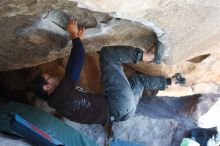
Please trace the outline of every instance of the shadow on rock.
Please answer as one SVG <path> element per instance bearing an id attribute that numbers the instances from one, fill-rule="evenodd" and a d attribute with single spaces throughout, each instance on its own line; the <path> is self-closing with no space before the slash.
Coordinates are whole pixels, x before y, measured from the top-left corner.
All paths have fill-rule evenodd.
<path id="1" fill-rule="evenodd" d="M 154 96 L 148 97 L 143 97 L 141 102 L 139 103 L 136 114 L 145 115 L 152 118 L 157 119 L 161 118 L 170 119 L 175 119 L 178 123 L 175 133 L 172 140 L 172 146 L 175 146 L 180 144 L 180 142 L 185 135 L 186 137 L 186 132 L 193 128 L 196 128 L 199 119 L 203 114 L 207 113 L 212 106 L 217 102 L 220 96 L 220 95 L 216 94 L 194 94 L 196 95 L 185 96 L 177 98 L 178 97 L 158 97 Z"/>

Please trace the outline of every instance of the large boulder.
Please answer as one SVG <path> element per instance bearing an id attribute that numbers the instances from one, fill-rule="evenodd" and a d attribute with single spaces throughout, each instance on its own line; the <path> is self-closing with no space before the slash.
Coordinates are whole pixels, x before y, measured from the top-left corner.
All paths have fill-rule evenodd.
<path id="1" fill-rule="evenodd" d="M 69 55 L 71 47 L 71 41 L 69 41 L 69 35 L 65 28 L 66 24 L 69 19 L 74 19 L 78 20 L 78 25 L 87 28 L 86 35 L 86 39 L 83 41 L 85 45 L 86 51 L 95 51 L 106 45 L 129 45 L 139 47 L 143 49 L 147 49 L 151 47 L 153 42 L 157 39 L 155 33 L 147 28 L 142 24 L 126 20 L 122 20 L 113 18 L 106 13 L 93 12 L 86 9 L 77 8 L 75 3 L 61 0 L 55 1 L 50 0 L 45 2 L 31 0 L 27 1 L 17 0 L 19 1 L 7 1 L 3 0 L 0 4 L 0 26 L 1 24 L 0 32 L 2 36 L 0 42 L 1 51 L 0 52 L 0 71 L 4 71 L 9 70 L 30 67 L 53 61 L 58 58 L 62 58 Z"/>
<path id="2" fill-rule="evenodd" d="M 141 23 L 149 27 L 155 31 L 157 35 L 159 40 L 163 43 L 164 47 L 164 54 L 163 58 L 166 63 L 171 64 L 176 64 L 183 61 L 190 59 L 197 56 L 212 53 L 216 53 L 220 51 L 219 47 L 220 45 L 219 37 L 220 31 L 220 18 L 218 17 L 220 14 L 220 1 L 194 0 L 151 0 L 120 0 L 112 2 L 112 1 L 101 0 L 97 1 L 91 0 L 72 0 L 78 2 L 80 7 L 83 7 L 94 11 L 105 12 L 111 13 L 111 16 L 130 20 Z"/>

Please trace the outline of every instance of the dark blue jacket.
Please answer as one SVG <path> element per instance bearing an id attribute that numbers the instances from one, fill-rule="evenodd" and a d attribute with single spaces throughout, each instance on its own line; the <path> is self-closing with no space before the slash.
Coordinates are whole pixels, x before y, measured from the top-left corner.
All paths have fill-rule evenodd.
<path id="1" fill-rule="evenodd" d="M 68 73 L 73 81 L 77 81 L 79 79 L 80 73 L 85 61 L 85 51 L 81 41 L 79 38 L 77 38 L 73 40 L 72 39 L 73 47 L 71 51 L 70 57 L 66 68 L 66 76 Z"/>
<path id="2" fill-rule="evenodd" d="M 61 81 L 58 86 L 53 93 L 49 97 L 47 101 L 48 105 L 49 105 L 55 109 L 63 116 L 75 122 L 89 124 L 102 124 L 108 119 L 109 111 L 106 99 L 105 99 L 101 93 L 99 94 L 93 94 L 79 90 L 76 88 L 77 82 L 80 76 L 80 73 L 85 61 L 85 51 L 82 43 L 80 39 L 76 38 L 76 39 L 72 40 L 73 45 L 68 63 L 66 68 L 66 72 L 64 77 Z"/>

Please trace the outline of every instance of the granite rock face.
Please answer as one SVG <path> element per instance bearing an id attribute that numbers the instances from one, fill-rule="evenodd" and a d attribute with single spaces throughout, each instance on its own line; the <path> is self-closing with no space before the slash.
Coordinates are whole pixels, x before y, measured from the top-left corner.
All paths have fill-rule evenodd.
<path id="1" fill-rule="evenodd" d="M 156 37 L 155 33 L 147 28 L 142 24 L 125 20 L 113 18 L 108 13 L 102 13 L 94 12 L 84 9 L 77 8 L 73 2 L 64 1 L 60 0 L 56 1 L 49 0 L 44 2 L 32 0 L 28 1 L 24 1 L 18 0 L 14 1 L 1 1 L 0 6 L 0 22 L 1 26 L 0 31 L 1 35 L 0 46 L 1 49 L 0 54 L 0 71 L 24 68 L 34 66 L 52 61 L 58 58 L 62 58 L 69 55 L 71 47 L 71 41 L 69 41 L 69 33 L 64 29 L 69 19 L 77 19 L 79 28 L 81 26 L 87 28 L 86 35 L 86 39 L 83 41 L 85 45 L 86 51 L 95 51 L 106 45 L 130 45 L 147 49 L 152 46 L 152 43 L 155 42 Z"/>
<path id="2" fill-rule="evenodd" d="M 219 47 L 220 45 L 219 37 L 220 31 L 220 18 L 218 17 L 220 14 L 220 2 L 211 0 L 154 0 L 139 0 L 135 1 L 131 0 L 120 0 L 112 2 L 113 1 L 97 0 L 72 0 L 78 2 L 80 7 L 87 8 L 94 11 L 106 12 L 111 13 L 111 16 L 131 20 L 142 23 L 149 27 L 155 31 L 157 35 L 159 40 L 163 43 L 164 47 L 164 54 L 163 58 L 166 63 L 171 64 L 176 64 L 192 58 L 198 56 L 211 53 L 216 53 L 220 51 Z"/>
<path id="3" fill-rule="evenodd" d="M 75 6 L 72 2 L 50 1 L 46 1 L 44 2 L 32 0 L 30 1 L 23 1 L 20 0 L 16 1 L 1 1 L 0 5 L 0 20 L 1 26 L 0 31 L 2 36 L 0 42 L 1 40 L 1 52 L 0 50 L 1 57 L 0 70 L 6 70 L 17 69 L 34 66 L 51 61 L 66 56 L 69 54 L 70 48 L 70 42 L 68 45 L 68 34 L 63 28 L 68 19 L 62 16 L 71 16 L 75 19 L 78 19 L 80 25 L 83 25 L 88 28 L 97 26 L 97 22 L 95 18 L 90 13 L 90 11 L 77 8 Z M 66 14 L 62 11 L 64 6 Z"/>

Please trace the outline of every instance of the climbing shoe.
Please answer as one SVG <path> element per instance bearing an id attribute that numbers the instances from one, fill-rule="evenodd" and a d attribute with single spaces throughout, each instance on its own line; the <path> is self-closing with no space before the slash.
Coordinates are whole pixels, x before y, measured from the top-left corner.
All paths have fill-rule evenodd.
<path id="1" fill-rule="evenodd" d="M 171 77 L 176 79 L 176 84 L 185 85 L 186 83 L 186 79 L 183 77 L 182 77 L 181 73 L 177 73 L 173 76 Z"/>

